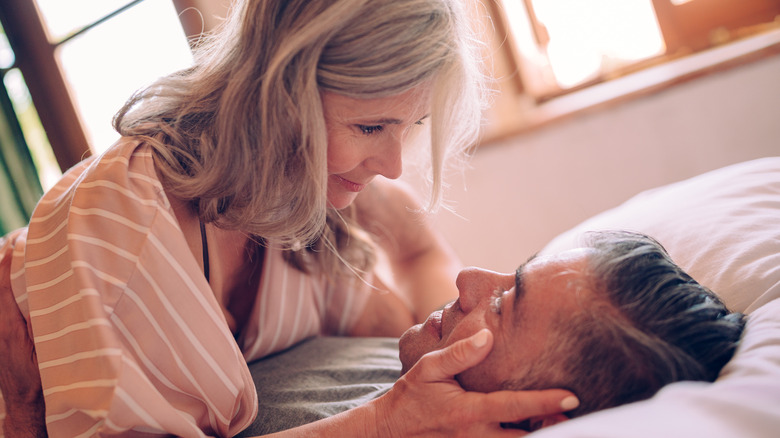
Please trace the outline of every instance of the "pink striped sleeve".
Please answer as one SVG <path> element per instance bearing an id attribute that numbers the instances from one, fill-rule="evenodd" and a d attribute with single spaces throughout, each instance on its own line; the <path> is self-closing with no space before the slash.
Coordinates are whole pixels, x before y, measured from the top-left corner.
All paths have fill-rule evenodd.
<path id="1" fill-rule="evenodd" d="M 41 371 L 50 436 L 82 436 L 122 434 L 131 431 L 180 436 L 231 436 L 250 422 L 256 412 L 256 395 L 250 374 L 215 299 L 185 241 L 154 172 L 150 149 L 127 144 L 114 148 L 93 163 L 59 194 L 55 189 L 41 202 L 29 227 L 24 256 L 24 273 L 18 279 L 26 289 L 26 300 Z"/>

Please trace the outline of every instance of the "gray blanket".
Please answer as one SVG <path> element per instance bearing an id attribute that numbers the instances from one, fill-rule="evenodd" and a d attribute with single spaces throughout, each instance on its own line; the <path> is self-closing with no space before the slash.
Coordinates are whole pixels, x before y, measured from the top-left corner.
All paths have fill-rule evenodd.
<path id="1" fill-rule="evenodd" d="M 260 435 L 284 430 L 331 416 L 364 403 L 381 395 L 388 390 L 399 377 L 401 365 L 398 359 L 398 340 L 394 338 L 365 338 L 319 337 L 304 341 L 287 350 L 249 364 L 258 393 L 259 405 L 258 415 L 253 424 L 237 436 L 244 437 Z"/>

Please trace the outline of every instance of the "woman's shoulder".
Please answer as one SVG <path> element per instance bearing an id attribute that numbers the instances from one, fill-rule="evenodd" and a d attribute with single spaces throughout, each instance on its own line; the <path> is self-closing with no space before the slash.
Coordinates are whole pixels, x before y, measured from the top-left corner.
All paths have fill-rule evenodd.
<path id="1" fill-rule="evenodd" d="M 108 222 L 121 222 L 132 228 L 139 229 L 148 227 L 151 221 L 161 213 L 170 215 L 170 205 L 155 171 L 151 147 L 130 139 L 123 138 L 102 154 L 88 158 L 67 171 L 58 183 L 43 196 L 36 207 L 29 224 L 30 235 L 47 235 L 66 223 L 71 227 L 78 223 L 84 223 L 91 228 L 97 221 Z"/>
<path id="2" fill-rule="evenodd" d="M 105 152 L 94 159 L 92 163 L 87 167 L 84 182 L 100 185 L 109 185 L 114 184 L 136 192 L 140 195 L 147 191 L 154 195 L 162 190 L 162 185 L 155 170 L 152 147 L 145 143 L 131 138 L 121 138 Z"/>
<path id="3" fill-rule="evenodd" d="M 58 208 L 60 204 L 66 203 L 70 205 L 89 204 L 102 204 L 105 197 L 115 201 L 122 200 L 151 205 L 158 202 L 168 203 L 161 195 L 163 188 L 155 170 L 151 147 L 135 140 L 122 138 L 102 154 L 89 157 L 64 173 L 62 178 L 44 195 L 34 215 L 40 216 L 38 209 Z"/>

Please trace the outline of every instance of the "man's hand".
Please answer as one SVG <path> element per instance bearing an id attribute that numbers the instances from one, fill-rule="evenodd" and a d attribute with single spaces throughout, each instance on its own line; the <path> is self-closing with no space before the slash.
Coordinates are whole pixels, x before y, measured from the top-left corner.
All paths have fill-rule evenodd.
<path id="1" fill-rule="evenodd" d="M 548 418 L 560 421 L 564 411 L 576 408 L 578 401 L 570 392 L 557 389 L 538 391 L 499 391 L 488 394 L 464 391 L 453 377 L 482 361 L 492 348 L 493 336 L 488 330 L 482 330 L 470 338 L 462 340 L 444 349 L 425 354 L 394 386 L 389 392 L 377 400 L 378 425 L 383 428 L 377 432 L 383 436 L 448 436 L 516 437 L 528 433 L 521 430 L 501 428 L 501 423 L 520 423 L 524 421 Z"/>
<path id="2" fill-rule="evenodd" d="M 0 256 L 0 307 L 0 389 L 5 403 L 6 415 L 3 425 L 4 435 L 9 438 L 24 437 L 46 437 L 45 420 L 45 409 L 41 386 L 41 382 L 34 345 L 28 335 L 26 322 L 19 310 L 14 298 L 10 283 L 10 270 L 11 256 Z"/>

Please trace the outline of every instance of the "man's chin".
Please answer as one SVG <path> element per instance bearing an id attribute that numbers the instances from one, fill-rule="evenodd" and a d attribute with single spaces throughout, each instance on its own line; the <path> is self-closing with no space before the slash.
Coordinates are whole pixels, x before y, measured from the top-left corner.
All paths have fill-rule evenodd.
<path id="1" fill-rule="evenodd" d="M 410 328 L 403 334 L 399 340 L 399 358 L 402 364 L 401 375 L 405 374 L 425 354 L 436 349 L 426 337 L 423 328 L 423 324 L 419 324 Z"/>

